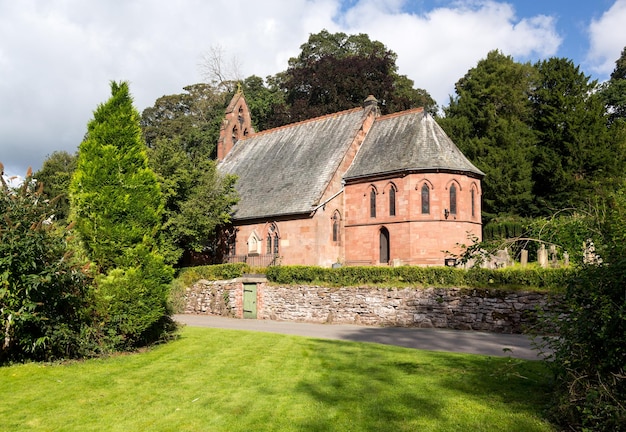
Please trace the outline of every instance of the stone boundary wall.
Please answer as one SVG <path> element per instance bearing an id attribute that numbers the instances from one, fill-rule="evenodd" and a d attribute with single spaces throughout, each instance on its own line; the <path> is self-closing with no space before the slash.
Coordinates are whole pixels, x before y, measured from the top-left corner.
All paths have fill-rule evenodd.
<path id="1" fill-rule="evenodd" d="M 505 292 L 498 290 L 489 290 L 450 288 L 370 288 L 366 287 L 334 288 L 301 285 L 287 286 L 272 286 L 260 281 L 257 285 L 257 319 L 264 319 L 321 323 L 338 323 L 380 326 L 393 326 L 471 330 L 505 333 L 518 333 L 529 332 L 535 324 L 538 310 L 548 311 L 552 309 L 549 294 L 530 292 Z M 237 280 L 212 282 L 201 280 L 187 290 L 185 313 L 206 314 L 239 317 L 243 317 L 243 283 Z"/>

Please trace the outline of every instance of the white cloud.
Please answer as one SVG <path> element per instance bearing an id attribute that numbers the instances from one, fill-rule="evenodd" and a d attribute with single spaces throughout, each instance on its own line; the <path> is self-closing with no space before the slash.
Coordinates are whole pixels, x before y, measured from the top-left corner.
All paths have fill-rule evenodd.
<path id="1" fill-rule="evenodd" d="M 366 33 L 397 53 L 399 69 L 444 105 L 453 89 L 453 84 L 491 50 L 497 48 L 512 56 L 553 55 L 560 42 L 551 18 L 540 16 L 518 19 L 510 5 L 493 1 L 463 1 L 421 13 L 406 13 L 408 0 L 263 0 L 158 0 L 0 0 L 0 158 L 9 174 L 23 174 L 30 164 L 36 171 L 47 155 L 56 150 L 76 151 L 94 109 L 109 98 L 109 80 L 128 80 L 137 108 L 141 111 L 163 95 L 179 93 L 184 86 L 202 81 L 200 62 L 211 46 L 222 46 L 228 59 L 237 57 L 243 76 L 256 75 L 265 77 L 286 69 L 288 59 L 296 55 L 310 34 L 326 29 L 331 32 Z"/>
<path id="2" fill-rule="evenodd" d="M 590 44 L 590 49 L 587 57 L 587 61 L 592 71 L 606 77 L 614 70 L 616 60 L 620 57 L 621 52 L 626 45 L 626 0 L 617 0 L 599 19 L 591 21 L 589 28 Z"/>
<path id="3" fill-rule="evenodd" d="M 541 57 L 554 55 L 562 40 L 556 32 L 553 17 L 539 16 L 519 20 L 510 4 L 491 1 L 459 2 L 451 6 L 437 8 L 420 15 L 400 12 L 396 1 L 380 2 L 363 0 L 346 15 L 345 22 L 350 31 L 368 33 L 372 39 L 380 40 L 398 54 L 398 65 L 401 73 L 414 80 L 416 85 L 427 90 L 442 105 L 448 103 L 448 96 L 454 93 L 454 83 L 461 77 L 491 50 L 499 49 L 505 54 L 521 59 L 534 55 Z"/>

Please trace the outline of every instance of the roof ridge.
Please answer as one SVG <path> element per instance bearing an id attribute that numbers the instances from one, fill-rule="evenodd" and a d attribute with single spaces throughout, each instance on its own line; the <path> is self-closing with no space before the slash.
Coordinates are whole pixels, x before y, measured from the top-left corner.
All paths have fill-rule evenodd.
<path id="1" fill-rule="evenodd" d="M 337 116 L 341 116 L 356 112 L 363 110 L 363 106 L 341 111 L 327 114 L 313 118 L 307 119 L 273 128 L 253 133 L 241 138 L 243 140 L 284 129 L 297 126 L 304 124 L 322 120 L 326 118 Z"/>
<path id="2" fill-rule="evenodd" d="M 380 116 L 375 119 L 375 121 L 385 120 L 391 118 L 409 114 L 423 112 L 425 108 L 421 107 L 416 107 L 418 108 L 414 108 L 406 110 L 396 112 Z"/>

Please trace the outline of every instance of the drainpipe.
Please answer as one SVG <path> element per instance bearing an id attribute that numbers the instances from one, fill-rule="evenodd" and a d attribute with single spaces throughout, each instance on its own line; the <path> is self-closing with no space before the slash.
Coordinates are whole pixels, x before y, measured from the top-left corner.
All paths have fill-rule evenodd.
<path id="1" fill-rule="evenodd" d="M 336 193 L 322 203 L 316 207 L 311 211 L 310 217 L 314 216 L 314 215 L 320 208 L 325 207 L 326 204 L 333 199 L 343 192 L 344 192 L 344 184 L 342 180 L 342 188 Z"/>

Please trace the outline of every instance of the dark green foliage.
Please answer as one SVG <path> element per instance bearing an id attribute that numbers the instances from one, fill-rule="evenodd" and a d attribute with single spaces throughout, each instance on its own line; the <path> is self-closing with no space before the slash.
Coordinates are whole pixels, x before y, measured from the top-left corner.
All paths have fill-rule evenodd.
<path id="1" fill-rule="evenodd" d="M 169 263 L 178 264 L 184 251 L 211 254 L 216 226 L 229 223 L 231 207 L 237 202 L 234 176 L 220 176 L 213 159 L 228 95 L 207 84 L 198 84 L 185 87 L 186 94 L 163 96 L 156 101 L 154 107 L 144 110 L 141 122 L 148 147 L 149 166 L 157 174 L 164 200 L 160 244 L 161 250 Z"/>
<path id="2" fill-rule="evenodd" d="M 180 137 L 171 140 L 161 139 L 156 141 L 152 149 L 148 151 L 150 165 L 158 176 L 165 202 L 165 210 L 163 214 L 161 245 L 168 262 L 177 263 L 184 251 L 191 251 L 211 254 L 215 236 L 216 226 L 229 223 L 231 210 L 238 200 L 235 185 L 236 177 L 231 175 L 223 176 L 218 172 L 216 163 L 203 153 L 190 153 L 185 150 L 186 145 Z"/>
<path id="3" fill-rule="evenodd" d="M 560 338 L 547 339 L 546 344 L 555 351 L 551 362 L 557 380 L 555 399 L 552 413 L 558 422 L 575 430 L 622 430 L 626 424 L 626 307 L 626 230 L 623 223 L 626 218 L 626 194 L 623 188 L 612 195 L 608 201 L 606 217 L 597 222 L 600 228 L 601 242 L 604 246 L 603 264 L 599 266 L 585 266 L 568 286 L 564 296 L 563 305 L 566 315 L 548 321 L 548 325 L 556 327 Z"/>
<path id="4" fill-rule="evenodd" d="M 462 78 L 455 85 L 457 95 L 444 110 L 447 116 L 438 121 L 460 149 L 479 169 L 486 173 L 483 183 L 483 214 L 488 220 L 500 214 L 528 215 L 532 201 L 532 161 L 531 152 L 537 140 L 536 135 L 530 126 L 532 113 L 529 95 L 535 73 L 531 65 L 517 63 L 509 56 L 505 56 L 497 51 L 492 51 Z"/>
<path id="5" fill-rule="evenodd" d="M 288 108 L 285 101 L 285 96 L 278 86 L 276 77 L 268 77 L 268 85 L 266 86 L 262 78 L 253 75 L 245 79 L 242 83 L 242 90 L 249 109 L 253 126 L 256 131 L 262 131 L 283 125 L 289 122 L 289 117 Z"/>
<path id="6" fill-rule="evenodd" d="M 156 176 L 149 166 L 139 124 L 139 115 L 133 106 L 127 83 L 112 82 L 112 97 L 94 112 L 94 117 L 89 123 L 85 140 L 81 143 L 77 166 L 70 187 L 72 208 L 75 213 L 73 218 L 89 258 L 106 271 L 115 266 L 119 257 L 123 256 L 125 250 L 145 241 L 152 243 L 158 232 L 162 209 L 162 197 Z"/>
<path id="7" fill-rule="evenodd" d="M 77 156 L 68 153 L 64 151 L 55 151 L 46 158 L 41 169 L 33 175 L 37 182 L 43 184 L 43 195 L 50 200 L 54 200 L 54 220 L 58 222 L 62 225 L 67 225 L 70 210 L 69 189 L 71 178 L 76 167 Z"/>
<path id="8" fill-rule="evenodd" d="M 405 76 L 397 73 L 396 54 L 377 41 L 371 41 L 366 34 L 350 35 L 343 33 L 330 33 L 324 30 L 317 34 L 311 34 L 308 41 L 301 46 L 301 52 L 298 57 L 290 59 L 288 70 L 273 77 L 273 84 L 283 91 L 288 113 L 283 119 L 283 124 L 362 106 L 363 102 L 369 95 L 374 95 L 381 103 L 381 109 L 384 114 L 421 106 L 430 112 L 437 112 L 436 103 L 425 90 L 413 89 L 413 82 Z"/>
<path id="9" fill-rule="evenodd" d="M 513 217 L 498 217 L 491 220 L 485 225 L 483 227 L 483 237 L 484 241 L 488 241 L 502 239 L 508 239 L 522 236 L 525 230 L 525 227 L 528 222 L 524 219 Z"/>
<path id="10" fill-rule="evenodd" d="M 623 143 L 619 142 L 607 127 L 608 120 L 602 100 L 596 91 L 597 83 L 584 74 L 569 59 L 551 58 L 536 65 L 539 77 L 532 96 L 533 110 L 533 127 L 539 138 L 535 152 L 533 167 L 534 195 L 539 214 L 546 215 L 567 207 L 587 206 L 590 200 L 615 189 L 623 177 L 624 155 Z"/>
<path id="11" fill-rule="evenodd" d="M 610 121 L 613 123 L 620 120 L 626 122 L 626 46 L 622 51 L 620 57 L 616 62 L 616 66 L 610 77 L 609 81 L 602 86 L 601 95 L 609 113 Z"/>
<path id="12" fill-rule="evenodd" d="M 43 198 L 41 185 L 38 189 L 32 176 L 28 174 L 20 188 L 11 189 L 1 180 L 0 193 L 0 362 L 20 360 L 49 360 L 72 357 L 81 354 L 81 336 L 88 322 L 87 303 L 90 290 L 90 281 L 72 257 L 66 238 L 71 231 L 54 227 L 48 220 L 57 211 L 53 204 Z"/>
<path id="13" fill-rule="evenodd" d="M 213 86 L 206 84 L 195 84 L 184 87 L 185 93 L 163 96 L 157 99 L 153 107 L 146 108 L 141 115 L 141 125 L 146 143 L 149 148 L 154 148 L 159 140 L 179 140 L 184 146 L 185 151 L 191 155 L 196 155 L 204 157 L 215 157 L 216 147 L 227 101 L 227 95 L 216 90 Z"/>
<path id="14" fill-rule="evenodd" d="M 393 284 L 425 286 L 450 287 L 463 287 L 487 289 L 528 289 L 559 292 L 577 272 L 572 269 L 503 269 L 499 270 L 479 269 L 464 270 L 448 267 L 416 267 L 412 266 L 392 267 L 345 267 L 333 269 L 308 266 L 275 266 L 266 268 L 266 277 L 272 282 L 283 284 L 302 284 L 306 283 L 327 284 L 334 286 L 355 286 L 371 284 Z"/>
<path id="15" fill-rule="evenodd" d="M 456 83 L 456 96 L 444 110 L 446 117 L 438 121 L 468 158 L 487 174 L 483 182 L 483 212 L 484 222 L 503 216 L 533 217 L 550 215 L 564 208 L 586 208 L 597 197 L 605 196 L 619 185 L 624 175 L 626 130 L 616 118 L 618 102 L 615 98 L 620 97 L 620 62 L 614 73 L 615 81 L 598 94 L 597 82 L 591 81 L 568 59 L 552 58 L 533 65 L 517 63 L 510 57 L 494 51 Z"/>

